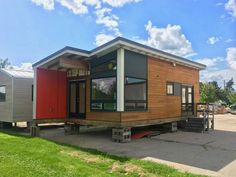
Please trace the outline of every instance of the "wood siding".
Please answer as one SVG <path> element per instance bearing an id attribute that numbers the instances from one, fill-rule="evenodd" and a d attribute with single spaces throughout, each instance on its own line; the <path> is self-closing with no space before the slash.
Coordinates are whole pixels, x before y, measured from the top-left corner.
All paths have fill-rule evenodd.
<path id="1" fill-rule="evenodd" d="M 14 78 L 13 83 L 14 88 L 13 97 L 14 98 L 13 105 L 13 122 L 22 121 L 31 121 L 32 119 L 33 113 L 32 115 L 33 106 L 32 95 L 32 91 L 33 79 L 23 78 Z"/>
<path id="2" fill-rule="evenodd" d="M 0 86 L 5 85 L 6 87 L 6 101 L 4 102 L 0 102 L 0 121 L 8 122 L 12 122 L 12 114 L 13 116 L 12 109 L 13 102 L 12 85 L 12 78 L 6 74 L 1 71 L 0 72 Z"/>
<path id="3" fill-rule="evenodd" d="M 181 117 L 181 96 L 170 96 L 166 95 L 166 82 L 169 81 L 177 82 L 183 84 L 194 85 L 194 101 L 195 103 L 199 101 L 199 72 L 198 70 L 176 64 L 174 67 L 171 62 L 167 62 L 156 58 L 149 57 L 148 60 L 148 110 L 141 112 L 121 112 L 121 122 L 132 121 L 137 121 L 150 120 L 172 118 L 176 118 Z"/>

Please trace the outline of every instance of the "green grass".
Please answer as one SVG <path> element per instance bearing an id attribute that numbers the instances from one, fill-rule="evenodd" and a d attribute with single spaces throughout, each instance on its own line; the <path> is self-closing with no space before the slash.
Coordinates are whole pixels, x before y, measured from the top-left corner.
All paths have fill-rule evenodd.
<path id="1" fill-rule="evenodd" d="M 145 161 L 123 157 L 119 157 L 110 155 L 93 150 L 64 145 L 59 144 L 39 138 L 33 138 L 8 134 L 0 132 L 0 176 L 3 177 L 43 177 L 51 177 L 55 176 L 60 177 L 67 176 L 65 177 L 74 176 L 76 177 L 81 176 L 92 176 L 96 177 L 111 176 L 151 176 L 186 177 L 194 177 L 198 175 L 188 174 L 190 173 L 182 173 L 172 168 L 163 165 Z"/>

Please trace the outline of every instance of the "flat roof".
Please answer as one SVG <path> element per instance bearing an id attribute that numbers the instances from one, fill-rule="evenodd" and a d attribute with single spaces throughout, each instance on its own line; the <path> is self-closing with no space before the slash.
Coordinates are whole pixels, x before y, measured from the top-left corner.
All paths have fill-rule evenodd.
<path id="1" fill-rule="evenodd" d="M 34 74 L 33 70 L 29 70 L 15 69 L 11 69 L 1 68 L 0 71 L 1 71 L 6 74 L 10 76 L 10 77 L 19 78 L 27 78 L 32 79 L 34 78 Z"/>
<path id="2" fill-rule="evenodd" d="M 138 53 L 141 53 L 146 55 L 155 57 L 160 59 L 165 60 L 176 63 L 195 68 L 202 70 L 206 68 L 206 65 L 193 61 L 190 60 L 179 56 L 168 53 L 157 49 L 137 42 L 136 42 L 122 37 L 118 37 L 114 39 L 90 51 L 67 46 L 60 50 L 37 62 L 33 64 L 33 67 L 37 67 L 54 59 L 58 56 L 62 55 L 66 53 L 71 53 L 80 55 L 88 58 L 110 49 L 113 47 L 119 48 L 120 47 L 124 47 L 125 49 L 132 50 Z"/>

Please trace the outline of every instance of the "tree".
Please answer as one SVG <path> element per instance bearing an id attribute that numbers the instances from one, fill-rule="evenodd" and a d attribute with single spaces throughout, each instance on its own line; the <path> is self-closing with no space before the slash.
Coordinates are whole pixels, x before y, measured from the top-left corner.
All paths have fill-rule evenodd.
<path id="1" fill-rule="evenodd" d="M 236 103 L 236 92 L 231 92 L 227 95 L 228 101 L 229 99 L 229 104 L 232 105 Z"/>
<path id="2" fill-rule="evenodd" d="M 211 84 L 215 87 L 216 100 L 220 100 L 225 101 L 223 100 L 224 98 L 224 93 L 223 95 L 221 87 L 219 87 L 217 81 L 213 81 L 208 83 Z"/>
<path id="3" fill-rule="evenodd" d="M 216 93 L 216 89 L 214 85 L 211 83 L 200 83 L 200 102 L 212 103 L 213 102 L 217 101 Z"/>
<path id="4" fill-rule="evenodd" d="M 226 84 L 225 89 L 229 91 L 234 91 L 233 84 L 234 86 L 234 82 L 232 77 Z"/>
<path id="5" fill-rule="evenodd" d="M 0 68 L 5 68 L 10 65 L 10 63 L 8 59 L 8 58 L 4 59 L 0 59 Z"/>

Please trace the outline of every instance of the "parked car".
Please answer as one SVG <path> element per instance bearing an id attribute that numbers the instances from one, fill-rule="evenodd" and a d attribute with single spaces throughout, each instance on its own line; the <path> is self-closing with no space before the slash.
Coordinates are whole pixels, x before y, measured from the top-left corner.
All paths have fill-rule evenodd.
<path id="1" fill-rule="evenodd" d="M 231 109 L 230 113 L 232 114 L 236 114 L 236 104 L 233 105 L 229 108 Z"/>

